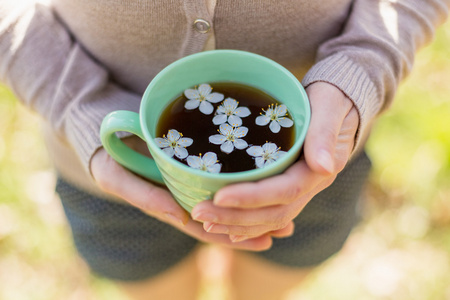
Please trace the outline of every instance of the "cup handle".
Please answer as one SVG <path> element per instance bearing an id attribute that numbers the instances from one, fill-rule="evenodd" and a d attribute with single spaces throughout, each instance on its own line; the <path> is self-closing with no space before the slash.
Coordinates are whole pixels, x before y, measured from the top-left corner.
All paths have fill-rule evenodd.
<path id="1" fill-rule="evenodd" d="M 129 132 L 136 135 L 145 141 L 145 139 L 140 125 L 139 116 L 137 113 L 129 111 L 115 111 L 108 114 L 104 119 L 101 125 L 100 134 L 102 143 L 105 149 L 111 156 L 117 162 L 128 169 L 153 181 L 164 184 L 161 174 L 154 160 L 151 158 L 137 152 L 129 147 L 119 139 L 115 133 L 119 131 Z"/>

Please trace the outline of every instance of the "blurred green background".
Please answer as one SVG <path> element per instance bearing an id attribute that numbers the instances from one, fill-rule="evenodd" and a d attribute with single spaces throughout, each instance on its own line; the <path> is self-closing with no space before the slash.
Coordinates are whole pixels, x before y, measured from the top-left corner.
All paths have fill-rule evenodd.
<path id="1" fill-rule="evenodd" d="M 450 25 L 448 21 L 437 33 L 433 44 L 420 51 L 412 73 L 401 87 L 394 105 L 377 122 L 367 148 L 374 166 L 365 194 L 367 200 L 363 208 L 363 221 L 354 231 L 343 250 L 314 273 L 303 290 L 293 294 L 291 299 L 312 300 L 384 299 L 407 300 L 450 299 L 450 53 Z M 117 290 L 108 281 L 91 276 L 83 262 L 77 257 L 61 207 L 53 191 L 55 179 L 40 136 L 37 117 L 22 106 L 6 88 L 0 86 L 0 300 L 122 299 Z"/>

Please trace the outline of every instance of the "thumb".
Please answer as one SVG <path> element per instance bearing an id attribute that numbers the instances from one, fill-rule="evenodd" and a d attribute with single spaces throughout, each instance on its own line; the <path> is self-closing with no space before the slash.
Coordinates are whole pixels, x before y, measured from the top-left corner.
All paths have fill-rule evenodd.
<path id="1" fill-rule="evenodd" d="M 111 158 L 104 149 L 100 149 L 94 156 L 91 161 L 91 171 L 100 189 L 107 193 L 120 198 L 150 215 L 162 221 L 173 225 L 183 226 L 189 221 L 189 214 L 180 206 L 176 202 L 168 191 L 162 188 L 158 187 L 128 171 Z"/>
<path id="2" fill-rule="evenodd" d="M 351 107 L 349 106 L 345 96 L 339 89 L 330 84 L 319 82 L 311 85 L 306 89 L 311 105 L 311 122 L 305 139 L 304 152 L 306 162 L 313 171 L 326 175 L 334 174 L 336 172 L 335 159 L 335 154 L 337 142 L 343 121 Z"/>

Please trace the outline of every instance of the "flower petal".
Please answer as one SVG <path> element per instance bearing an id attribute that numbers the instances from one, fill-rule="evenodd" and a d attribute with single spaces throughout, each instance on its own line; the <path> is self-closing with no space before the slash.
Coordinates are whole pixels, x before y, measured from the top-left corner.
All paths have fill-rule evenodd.
<path id="1" fill-rule="evenodd" d="M 220 134 L 215 134 L 217 135 L 213 135 L 209 137 L 209 142 L 214 144 L 219 145 L 223 144 L 226 140 L 226 138 L 225 136 Z"/>
<path id="2" fill-rule="evenodd" d="M 208 115 L 212 113 L 214 109 L 213 105 L 207 101 L 201 101 L 200 106 L 199 104 L 199 109 L 203 114 Z"/>
<path id="3" fill-rule="evenodd" d="M 189 110 L 192 110 L 198 108 L 198 107 L 200 103 L 200 101 L 199 100 L 195 100 L 191 99 L 191 100 L 186 101 L 184 107 Z"/>
<path id="4" fill-rule="evenodd" d="M 263 151 L 266 153 L 275 153 L 278 149 L 277 145 L 274 143 L 269 142 L 265 143 L 262 147 Z"/>
<path id="5" fill-rule="evenodd" d="M 202 166 L 203 162 L 201 158 L 197 156 L 195 156 L 191 155 L 187 157 L 187 162 L 189 166 L 196 169 L 200 169 Z"/>
<path id="6" fill-rule="evenodd" d="M 278 106 L 277 106 L 274 112 L 277 116 L 282 116 L 286 115 L 287 111 L 287 109 L 286 105 L 282 104 Z"/>
<path id="7" fill-rule="evenodd" d="M 279 132 L 281 128 L 279 124 L 277 123 L 279 122 L 273 121 L 272 121 L 269 126 L 270 130 L 274 133 L 278 133 Z"/>
<path id="8" fill-rule="evenodd" d="M 220 146 L 221 151 L 228 154 L 232 152 L 234 150 L 234 146 L 232 142 L 231 141 L 227 141 Z"/>
<path id="9" fill-rule="evenodd" d="M 218 125 L 222 124 L 226 122 L 227 122 L 227 116 L 224 114 L 218 114 L 220 115 L 216 115 L 213 119 L 213 121 L 212 119 L 213 124 Z"/>
<path id="10" fill-rule="evenodd" d="M 248 143 L 244 140 L 242 139 L 235 139 L 235 141 L 233 143 L 235 148 L 238 149 L 244 149 L 248 147 Z"/>
<path id="11" fill-rule="evenodd" d="M 197 90 L 198 90 L 199 94 L 206 97 L 207 96 L 211 93 L 212 89 L 212 87 L 208 84 L 200 84 Z"/>
<path id="12" fill-rule="evenodd" d="M 226 114 L 226 110 L 224 106 L 223 105 L 219 105 L 216 110 L 216 114 Z"/>
<path id="13" fill-rule="evenodd" d="M 184 91 L 184 95 L 189 99 L 197 99 L 198 101 L 199 96 L 199 92 L 195 89 L 187 89 Z"/>
<path id="14" fill-rule="evenodd" d="M 222 165 L 218 163 L 216 163 L 211 166 L 209 166 L 207 167 L 207 171 L 211 173 L 220 173 Z"/>
<path id="15" fill-rule="evenodd" d="M 204 165 L 209 166 L 211 166 L 217 162 L 217 155 L 213 152 L 208 152 L 204 154 L 202 158 Z"/>
<path id="16" fill-rule="evenodd" d="M 275 111 L 272 104 L 271 107 L 270 105 L 266 111 L 265 110 L 265 115 L 270 117 L 271 116 L 274 114 L 275 114 Z"/>
<path id="17" fill-rule="evenodd" d="M 175 147 L 174 152 L 175 152 L 175 156 L 181 159 L 183 159 L 187 157 L 188 155 L 188 150 L 187 152 L 186 148 L 182 147 Z"/>
<path id="18" fill-rule="evenodd" d="M 242 124 L 242 119 L 240 117 L 232 115 L 231 114 L 228 118 L 228 122 L 231 126 L 236 127 L 241 126 Z"/>
<path id="19" fill-rule="evenodd" d="M 224 108 L 229 111 L 233 111 L 237 108 L 238 104 L 238 102 L 234 99 L 229 97 L 225 99 L 223 103 Z"/>
<path id="20" fill-rule="evenodd" d="M 271 163 L 276 162 L 274 161 L 276 160 L 271 157 L 269 157 L 264 164 L 264 166 L 270 165 Z"/>
<path id="21" fill-rule="evenodd" d="M 215 92 L 210 94 L 206 97 L 206 100 L 212 103 L 217 103 L 223 100 L 224 99 L 224 95 L 220 93 Z"/>
<path id="22" fill-rule="evenodd" d="M 173 129 L 170 129 L 168 132 L 167 138 L 169 142 L 173 141 L 177 141 L 181 136 L 180 134 L 177 130 Z"/>
<path id="23" fill-rule="evenodd" d="M 263 152 L 263 148 L 260 146 L 252 146 L 245 150 L 251 156 L 255 157 L 262 156 L 264 151 Z"/>
<path id="24" fill-rule="evenodd" d="M 174 149 L 172 147 L 169 147 L 162 149 L 163 152 L 170 157 L 173 157 L 175 153 Z"/>
<path id="25" fill-rule="evenodd" d="M 266 125 L 270 122 L 270 118 L 266 115 L 260 115 L 262 116 L 258 116 L 255 120 L 255 123 L 260 126 L 262 126 Z"/>
<path id="26" fill-rule="evenodd" d="M 225 136 L 226 136 L 232 133 L 233 129 L 233 127 L 226 123 L 224 123 L 220 125 L 219 129 L 220 133 L 224 135 Z"/>
<path id="27" fill-rule="evenodd" d="M 193 139 L 185 137 L 178 139 L 178 145 L 183 147 L 187 147 L 191 145 L 192 145 L 193 141 Z"/>
<path id="28" fill-rule="evenodd" d="M 164 148 L 169 146 L 171 144 L 164 138 L 155 138 L 154 140 L 156 144 L 159 148 Z"/>
<path id="29" fill-rule="evenodd" d="M 237 108 L 234 112 L 234 114 L 240 117 L 246 117 L 250 115 L 251 113 L 251 111 L 246 107 L 241 107 Z"/>
<path id="30" fill-rule="evenodd" d="M 235 128 L 234 131 L 234 135 L 236 138 L 240 138 L 246 136 L 248 132 L 248 128 L 244 126 L 240 126 L 242 127 Z"/>
<path id="31" fill-rule="evenodd" d="M 291 119 L 284 117 L 282 117 L 277 120 L 280 126 L 285 127 L 287 128 L 292 126 L 294 123 Z"/>
<path id="32" fill-rule="evenodd" d="M 277 160 L 284 156 L 287 152 L 285 151 L 279 151 L 281 150 L 277 151 L 278 152 L 274 153 L 273 158 L 275 160 Z"/>
<path id="33" fill-rule="evenodd" d="M 256 167 L 259 168 L 263 168 L 264 166 L 265 160 L 261 157 L 256 157 L 255 162 Z"/>

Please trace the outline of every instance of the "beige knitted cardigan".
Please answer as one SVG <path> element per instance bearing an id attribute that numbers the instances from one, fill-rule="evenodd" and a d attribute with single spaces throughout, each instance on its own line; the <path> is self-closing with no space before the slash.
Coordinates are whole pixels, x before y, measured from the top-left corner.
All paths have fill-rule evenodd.
<path id="1" fill-rule="evenodd" d="M 88 170 L 91 157 L 100 146 L 99 127 L 104 116 L 111 111 L 122 109 L 137 111 L 143 91 L 152 78 L 165 66 L 183 56 L 208 49 L 241 49 L 264 55 L 280 63 L 294 73 L 305 86 L 318 81 L 328 82 L 338 87 L 353 101 L 359 112 L 360 124 L 357 140 L 360 146 L 368 133 L 372 120 L 390 105 L 399 83 L 411 69 L 415 53 L 418 48 L 429 42 L 436 27 L 446 20 L 450 0 L 160 0 L 54 0 L 46 2 L 27 0 L 0 0 L 0 80 L 8 85 L 22 102 L 42 116 L 45 124 L 46 138 L 50 153 L 57 169 L 66 179 L 96 193 Z M 197 30 L 193 24 L 198 18 L 204 19 L 212 27 L 207 33 Z"/>

